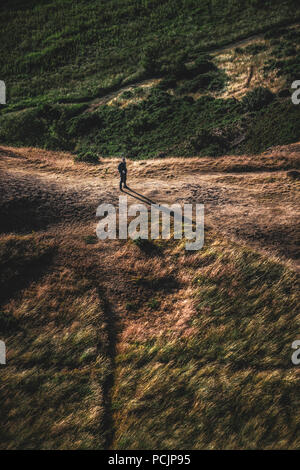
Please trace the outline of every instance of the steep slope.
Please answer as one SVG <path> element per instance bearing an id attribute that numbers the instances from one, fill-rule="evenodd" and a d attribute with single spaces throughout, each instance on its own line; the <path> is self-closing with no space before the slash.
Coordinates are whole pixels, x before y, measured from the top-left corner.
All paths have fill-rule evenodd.
<path id="1" fill-rule="evenodd" d="M 282 145 L 299 141 L 299 107 L 291 103 L 291 83 L 299 77 L 300 12 L 298 2 L 273 0 L 268 2 L 204 1 L 185 0 L 179 3 L 171 0 L 138 2 L 134 0 L 102 2 L 88 2 L 63 0 L 59 2 L 30 0 L 24 7 L 19 1 L 1 4 L 1 36 L 0 69 L 8 91 L 8 104 L 0 109 L 0 141 L 5 144 L 35 146 L 57 150 L 70 150 L 84 159 L 97 160 L 98 156 L 114 156 L 125 152 L 133 158 L 140 159 L 159 156 L 163 153 L 170 156 L 221 155 L 228 153 L 260 153 L 272 145 Z"/>

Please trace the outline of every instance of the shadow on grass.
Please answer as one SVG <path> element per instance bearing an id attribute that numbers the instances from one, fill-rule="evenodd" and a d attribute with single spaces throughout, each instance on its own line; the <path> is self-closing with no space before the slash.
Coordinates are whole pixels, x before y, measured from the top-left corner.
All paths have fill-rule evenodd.
<path id="1" fill-rule="evenodd" d="M 54 250 L 50 248 L 46 248 L 45 250 L 31 256 L 29 252 L 24 255 L 20 255 L 13 252 L 13 256 L 8 256 L 6 252 L 4 259 L 0 254 L 0 266 L 1 270 L 0 283 L 0 305 L 2 305 L 8 301 L 10 297 L 15 296 L 20 291 L 27 287 L 30 283 L 37 280 L 42 277 L 44 273 L 48 270 L 54 255 Z M 16 250 L 17 249 L 14 245 L 12 249 Z"/>
<path id="2" fill-rule="evenodd" d="M 154 241 L 150 239 L 143 239 L 139 237 L 135 240 L 132 240 L 133 243 L 145 254 L 149 256 L 162 256 L 163 253 L 161 247 L 154 243 Z"/>
<path id="3" fill-rule="evenodd" d="M 126 189 L 129 191 L 120 190 L 123 192 L 140 201 L 150 205 L 158 205 L 160 204 L 143 195 L 135 191 L 129 187 L 128 188 L 128 185 Z"/>

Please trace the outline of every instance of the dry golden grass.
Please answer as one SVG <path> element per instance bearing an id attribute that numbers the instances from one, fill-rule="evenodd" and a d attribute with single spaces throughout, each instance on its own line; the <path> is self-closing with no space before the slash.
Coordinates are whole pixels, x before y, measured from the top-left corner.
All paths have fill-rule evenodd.
<path id="1" fill-rule="evenodd" d="M 7 366 L 0 367 L 5 377 L 0 387 L 1 408 L 0 448 L 117 448 L 171 448 L 298 448 L 296 429 L 298 417 L 297 390 L 299 383 L 298 369 L 291 364 L 291 344 L 299 335 L 298 303 L 298 277 L 290 260 L 297 258 L 296 204 L 300 182 L 289 179 L 283 168 L 297 168 L 299 164 L 299 144 L 272 149 L 256 158 L 231 156 L 218 158 L 168 159 L 128 163 L 130 179 L 136 191 L 159 202 L 204 202 L 207 213 L 205 247 L 197 253 L 185 253 L 183 241 L 158 241 L 145 246 L 129 241 L 98 241 L 95 235 L 95 210 L 100 201 L 118 203 L 116 159 L 102 160 L 98 167 L 74 163 L 71 154 L 33 149 L 0 148 L 3 177 L 1 211 L 9 202 L 12 234 L 2 234 L 0 239 L 1 287 L 1 320 L 8 351 Z M 28 225 L 27 235 L 19 224 L 26 202 L 35 210 L 26 213 Z M 36 213 L 46 214 L 45 224 L 29 234 Z M 244 246 L 252 243 L 256 252 Z"/>
<path id="2" fill-rule="evenodd" d="M 269 449 L 298 448 L 300 443 L 296 432 L 299 415 L 297 404 L 297 388 L 299 384 L 299 370 L 291 364 L 291 343 L 299 334 L 300 318 L 296 311 L 299 300 L 297 276 L 274 259 L 262 257 L 240 246 L 221 241 L 211 233 L 203 251 L 188 256 L 179 245 L 166 249 L 164 261 L 176 266 L 174 271 L 185 292 L 180 302 L 177 296 L 180 290 L 173 294 L 174 303 L 167 303 L 165 294 L 154 293 L 161 301 L 160 306 L 153 316 L 142 304 L 135 314 L 128 313 L 123 332 L 120 336 L 117 350 L 115 380 L 113 395 L 114 422 L 118 423 L 112 448 L 121 449 Z M 152 259 L 149 266 L 159 275 L 159 264 L 155 268 Z M 159 314 L 161 320 L 160 329 L 156 329 L 156 318 Z M 183 327 L 179 329 L 180 313 Z M 189 303 L 188 314 L 184 307 Z"/>
<path id="3" fill-rule="evenodd" d="M 162 175 L 172 177 L 195 171 L 204 172 L 237 172 L 260 171 L 271 171 L 300 168 L 300 142 L 289 145 L 274 147 L 259 155 L 254 156 L 248 155 L 241 156 L 229 155 L 217 157 L 174 158 L 170 157 L 161 159 L 136 161 L 130 160 L 130 154 L 128 158 L 128 167 L 130 172 L 137 177 L 145 176 L 149 178 Z M 90 165 L 73 161 L 73 155 L 67 152 L 50 151 L 34 148 L 20 148 L 0 146 L 0 155 L 3 162 L 1 166 L 5 168 L 11 166 L 17 167 L 18 165 L 49 172 L 77 174 L 83 176 L 93 176 L 108 179 L 117 174 L 116 167 L 119 159 L 111 158 L 100 159 L 99 165 Z"/>
<path id="4" fill-rule="evenodd" d="M 67 236 L 58 239 L 49 234 L 37 235 L 12 235 L 1 237 L 1 287 L 5 287 L 1 308 L 1 337 L 7 345 L 7 366 L 0 366 L 3 378 L 0 388 L 1 402 L 1 425 L 0 448 L 5 449 L 52 449 L 104 448 L 106 444 L 109 431 L 109 420 L 106 414 L 106 385 L 111 372 L 111 360 L 103 299 L 100 293 L 100 284 L 89 278 L 88 273 L 95 263 L 84 243 Z"/>
<path id="5" fill-rule="evenodd" d="M 145 97 L 134 96 L 130 98 L 126 98 L 122 97 L 123 93 L 130 91 L 131 92 L 135 92 L 136 88 L 140 88 L 146 91 L 151 88 L 157 85 L 160 81 L 160 79 L 147 79 L 149 80 L 144 80 L 133 85 L 126 86 L 115 92 L 113 92 L 100 99 L 98 99 L 92 102 L 88 109 L 88 112 L 92 112 L 96 110 L 100 106 L 107 105 L 111 106 L 116 104 L 121 107 L 126 107 L 131 104 L 136 103 L 143 100 Z"/>
<path id="6" fill-rule="evenodd" d="M 266 75 L 263 70 L 264 65 L 266 62 L 270 51 L 268 49 L 253 55 L 248 53 L 236 54 L 234 50 L 229 50 L 216 55 L 214 60 L 219 67 L 224 70 L 229 78 L 229 82 L 225 90 L 215 96 L 225 99 L 232 98 L 240 99 L 249 91 L 260 86 L 269 88 L 274 93 L 276 93 L 285 86 L 285 78 L 281 76 L 278 76 L 276 71 L 271 71 Z M 265 45 L 269 47 L 267 42 L 260 39 L 255 39 L 242 45 Z"/>
<path id="7" fill-rule="evenodd" d="M 42 235 L 3 236 L 0 243 L 5 245 L 4 254 L 12 250 L 10 267 L 24 265 L 23 258 L 32 259 L 34 246 L 39 250 L 37 256 L 43 256 L 45 250 L 49 250 L 48 266 L 44 263 L 45 272 L 35 277 L 27 266 L 26 285 L 20 285 L 16 293 L 2 304 L 2 313 L 16 318 L 5 336 L 8 349 L 8 365 L 2 369 L 6 376 L 1 388 L 3 398 L 1 448 L 102 448 L 108 445 L 112 448 L 294 448 L 298 446 L 295 431 L 297 419 L 296 394 L 298 383 L 297 369 L 290 364 L 291 346 L 299 326 L 296 308 L 298 299 L 297 276 L 277 260 L 263 257 L 230 242 L 220 239 L 212 231 L 207 236 L 204 249 L 187 255 L 181 242 L 156 242 L 151 253 L 133 243 L 124 241 L 87 243 L 86 238 L 94 227 L 82 224 L 58 234 L 52 229 Z M 114 375 L 112 402 L 106 384 L 113 369 Z M 10 280 L 16 286 L 16 276 Z"/>
<path id="8" fill-rule="evenodd" d="M 278 74 L 276 70 L 270 70 L 267 74 L 264 70 L 264 66 L 269 59 L 273 58 L 272 51 L 272 47 L 269 40 L 265 40 L 263 35 L 258 34 L 248 39 L 238 41 L 228 46 L 223 47 L 212 52 L 214 62 L 220 69 L 224 70 L 229 80 L 223 90 L 209 93 L 216 98 L 224 99 L 233 98 L 240 99 L 248 92 L 257 87 L 264 87 L 268 88 L 274 93 L 276 93 L 287 85 L 285 77 Z M 254 54 L 248 52 L 244 50 L 242 53 L 236 51 L 237 47 L 243 50 L 248 46 L 265 46 L 259 51 Z M 189 95 L 196 99 L 208 93 L 205 91 L 205 93 L 201 92 L 191 93 Z M 299 23 L 290 27 L 290 29 L 299 29 Z M 298 52 L 300 46 L 297 46 Z"/>
<path id="9" fill-rule="evenodd" d="M 215 158 L 171 158 L 143 161 L 128 161 L 128 172 L 129 184 L 137 193 L 128 192 L 129 204 L 145 196 L 158 203 L 204 203 L 206 222 L 210 225 L 237 240 L 242 240 L 260 249 L 270 249 L 277 254 L 296 261 L 299 257 L 298 243 L 299 229 L 297 208 L 299 199 L 299 181 L 291 179 L 283 169 L 299 169 L 300 153 L 300 144 L 295 144 L 274 148 L 258 156 L 230 156 Z M 94 220 L 96 209 L 100 202 L 118 204 L 118 184 L 117 159 L 104 159 L 96 166 L 83 163 L 74 163 L 71 154 L 59 152 L 52 152 L 36 149 L 17 149 L 6 147 L 0 147 L 0 167 L 3 173 L 3 186 L 4 196 L 1 208 L 3 221 L 7 224 L 5 230 L 15 230 L 15 227 L 37 230 L 59 222 L 69 224 Z M 32 225 L 27 223 L 32 217 Z"/>

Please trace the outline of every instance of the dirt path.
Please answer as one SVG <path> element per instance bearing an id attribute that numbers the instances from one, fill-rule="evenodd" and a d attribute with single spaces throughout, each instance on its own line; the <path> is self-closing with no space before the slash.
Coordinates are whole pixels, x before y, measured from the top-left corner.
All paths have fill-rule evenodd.
<path id="1" fill-rule="evenodd" d="M 203 173 L 179 173 L 172 177 L 162 167 L 160 178 L 132 177 L 129 172 L 130 187 L 136 192 L 127 192 L 129 204 L 140 201 L 145 196 L 154 202 L 163 204 L 184 203 L 204 204 L 206 225 L 211 227 L 236 240 L 243 241 L 260 249 L 265 249 L 298 263 L 299 255 L 298 241 L 300 232 L 299 217 L 299 183 L 288 181 L 285 172 L 270 173 L 266 172 L 241 174 Z M 57 173 L 45 170 L 37 170 L 27 166 L 25 159 L 6 157 L 1 159 L 0 170 L 0 211 L 2 232 L 26 232 L 42 230 L 57 224 L 97 222 L 95 215 L 98 205 L 102 203 L 118 204 L 118 179 L 116 174 L 103 179 L 88 175 Z"/>
<path id="2" fill-rule="evenodd" d="M 118 96 L 127 91 L 131 91 L 135 89 L 140 87 L 143 88 L 147 88 L 153 86 L 158 83 L 162 79 L 153 78 L 151 79 L 142 80 L 130 85 L 125 85 L 121 87 L 121 88 L 102 97 L 103 98 L 93 100 L 90 105 L 87 111 L 92 112 L 97 108 L 106 104 L 107 104 L 113 100 Z"/>

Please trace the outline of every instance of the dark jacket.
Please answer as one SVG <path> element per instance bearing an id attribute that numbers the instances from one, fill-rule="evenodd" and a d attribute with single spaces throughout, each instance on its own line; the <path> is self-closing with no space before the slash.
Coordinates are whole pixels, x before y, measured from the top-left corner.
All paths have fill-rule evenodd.
<path id="1" fill-rule="evenodd" d="M 118 166 L 118 170 L 121 176 L 122 173 L 123 174 L 127 174 L 126 162 L 124 162 L 122 161 Z"/>

